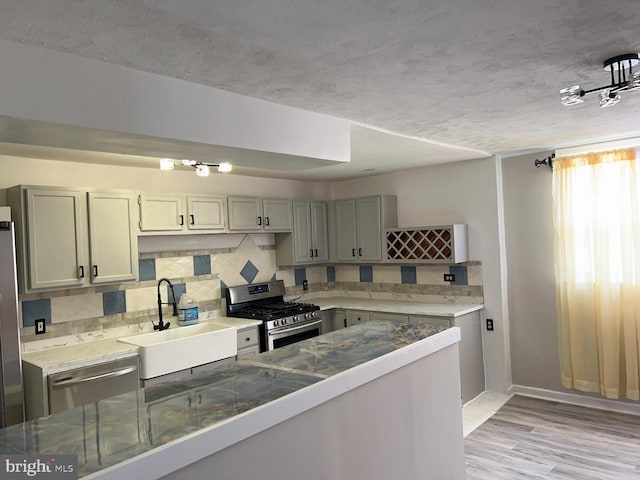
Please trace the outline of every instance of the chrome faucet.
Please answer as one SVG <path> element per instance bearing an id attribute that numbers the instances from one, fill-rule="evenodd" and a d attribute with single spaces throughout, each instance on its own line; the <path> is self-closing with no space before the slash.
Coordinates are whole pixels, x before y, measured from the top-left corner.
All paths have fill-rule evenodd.
<path id="1" fill-rule="evenodd" d="M 157 294 L 158 312 L 159 320 L 158 325 L 154 324 L 154 330 L 162 331 L 168 329 L 170 326 L 170 322 L 165 323 L 163 322 L 162 307 L 163 303 L 161 299 L 160 286 L 163 281 L 167 283 L 171 291 L 173 302 L 166 302 L 166 304 L 171 304 L 173 307 L 173 316 L 178 316 L 177 308 L 174 290 L 173 286 L 170 281 L 166 278 L 162 278 L 158 281 L 157 290 Z"/>

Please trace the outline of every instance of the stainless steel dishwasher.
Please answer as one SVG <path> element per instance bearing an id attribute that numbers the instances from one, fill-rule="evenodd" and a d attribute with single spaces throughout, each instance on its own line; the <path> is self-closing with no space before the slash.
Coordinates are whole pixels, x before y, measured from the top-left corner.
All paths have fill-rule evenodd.
<path id="1" fill-rule="evenodd" d="M 51 414 L 66 410 L 77 406 L 98 401 L 108 397 L 134 390 L 139 389 L 138 357 L 136 356 L 75 369 L 48 375 L 49 413 Z"/>

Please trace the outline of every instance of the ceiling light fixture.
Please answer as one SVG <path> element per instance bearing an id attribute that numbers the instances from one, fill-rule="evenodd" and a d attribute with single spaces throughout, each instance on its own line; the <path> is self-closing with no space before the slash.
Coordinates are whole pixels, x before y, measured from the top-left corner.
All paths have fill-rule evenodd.
<path id="1" fill-rule="evenodd" d="M 223 173 L 227 173 L 232 171 L 232 164 L 228 162 L 222 162 L 218 164 L 205 163 L 203 162 L 193 160 L 185 159 L 179 162 L 174 161 L 173 159 L 164 158 L 160 160 L 160 170 L 174 170 L 176 164 L 181 165 L 194 167 L 198 176 L 209 176 L 210 172 L 210 167 L 217 167 L 218 172 Z"/>
<path id="2" fill-rule="evenodd" d="M 596 92 L 600 92 L 600 106 L 604 108 L 614 105 L 621 100 L 620 92 L 640 90 L 640 71 L 634 73 L 633 69 L 640 63 L 640 55 L 637 53 L 628 53 L 609 58 L 603 62 L 604 70 L 610 73 L 611 84 L 588 90 L 584 90 L 578 85 L 562 89 L 560 92 L 561 96 L 561 103 L 566 106 L 576 105 L 584 102 L 583 98 L 588 94 Z"/>

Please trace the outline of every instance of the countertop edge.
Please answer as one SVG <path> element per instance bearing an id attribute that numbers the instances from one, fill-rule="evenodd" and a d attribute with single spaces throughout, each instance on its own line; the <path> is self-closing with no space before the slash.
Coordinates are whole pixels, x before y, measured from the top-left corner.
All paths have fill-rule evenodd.
<path id="1" fill-rule="evenodd" d="M 390 300 L 366 299 L 343 297 L 326 297 L 313 300 L 315 304 L 319 305 L 321 310 L 338 309 L 355 309 L 365 311 L 374 312 L 395 313 L 413 315 L 423 315 L 443 317 L 456 317 L 484 309 L 484 304 L 440 304 L 421 302 L 411 302 L 404 300 Z M 417 309 L 421 310 L 418 312 L 414 311 Z"/>
<path id="2" fill-rule="evenodd" d="M 156 448 L 113 466 L 82 478 L 91 479 L 118 480 L 122 478 L 133 478 L 142 471 L 150 478 L 160 478 L 220 451 L 347 392 L 445 348 L 459 342 L 461 338 L 460 328 L 452 327 L 434 335 L 308 386 L 302 389 L 182 438 Z"/>

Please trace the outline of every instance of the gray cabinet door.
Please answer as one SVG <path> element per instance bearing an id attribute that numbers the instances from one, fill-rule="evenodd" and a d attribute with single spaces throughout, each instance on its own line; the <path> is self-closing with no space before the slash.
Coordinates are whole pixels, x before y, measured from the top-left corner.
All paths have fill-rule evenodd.
<path id="1" fill-rule="evenodd" d="M 109 283 L 136 280 L 138 275 L 138 258 L 137 237 L 134 231 L 135 227 L 134 215 L 135 211 L 135 199 L 134 194 L 109 192 L 89 192 L 88 196 L 89 214 L 89 230 L 91 267 L 89 272 L 92 284 Z"/>
<path id="2" fill-rule="evenodd" d="M 185 225 L 184 210 L 184 197 L 176 195 L 151 195 L 143 194 L 138 197 L 138 201 L 140 208 L 140 224 L 139 226 L 141 231 L 182 231 Z"/>
<path id="3" fill-rule="evenodd" d="M 223 197 L 195 196 L 187 196 L 188 220 L 188 226 L 189 230 L 224 230 L 225 226 L 225 203 Z"/>
<path id="4" fill-rule="evenodd" d="M 292 204 L 291 200 L 283 199 L 262 199 L 264 220 L 263 221 L 265 231 L 292 231 Z"/>
<path id="5" fill-rule="evenodd" d="M 42 289 L 86 285 L 88 277 L 87 221 L 85 193 L 77 190 L 29 189 L 26 192 L 28 231 L 28 261 L 29 265 L 28 288 L 33 289 Z"/>
<path id="6" fill-rule="evenodd" d="M 358 261 L 380 261 L 382 258 L 382 239 L 381 216 L 381 208 L 380 197 L 371 197 L 365 198 L 357 199 L 356 206 L 357 237 L 358 257 Z"/>
<path id="7" fill-rule="evenodd" d="M 357 250 L 356 217 L 356 200 L 340 200 L 335 202 L 336 234 L 336 259 L 339 261 L 357 261 Z"/>
<path id="8" fill-rule="evenodd" d="M 312 243 L 311 238 L 312 234 L 311 213 L 309 206 L 309 202 L 293 201 L 293 216 L 294 230 L 293 234 L 294 242 L 294 263 L 308 263 L 312 261 Z"/>
<path id="9" fill-rule="evenodd" d="M 250 197 L 230 197 L 227 198 L 228 205 L 229 227 L 227 228 L 231 231 L 244 231 L 263 230 L 262 202 L 260 198 Z"/>
<path id="10" fill-rule="evenodd" d="M 325 202 L 310 202 L 311 220 L 311 235 L 313 254 L 313 261 L 328 261 L 328 244 L 327 221 L 327 206 Z"/>

